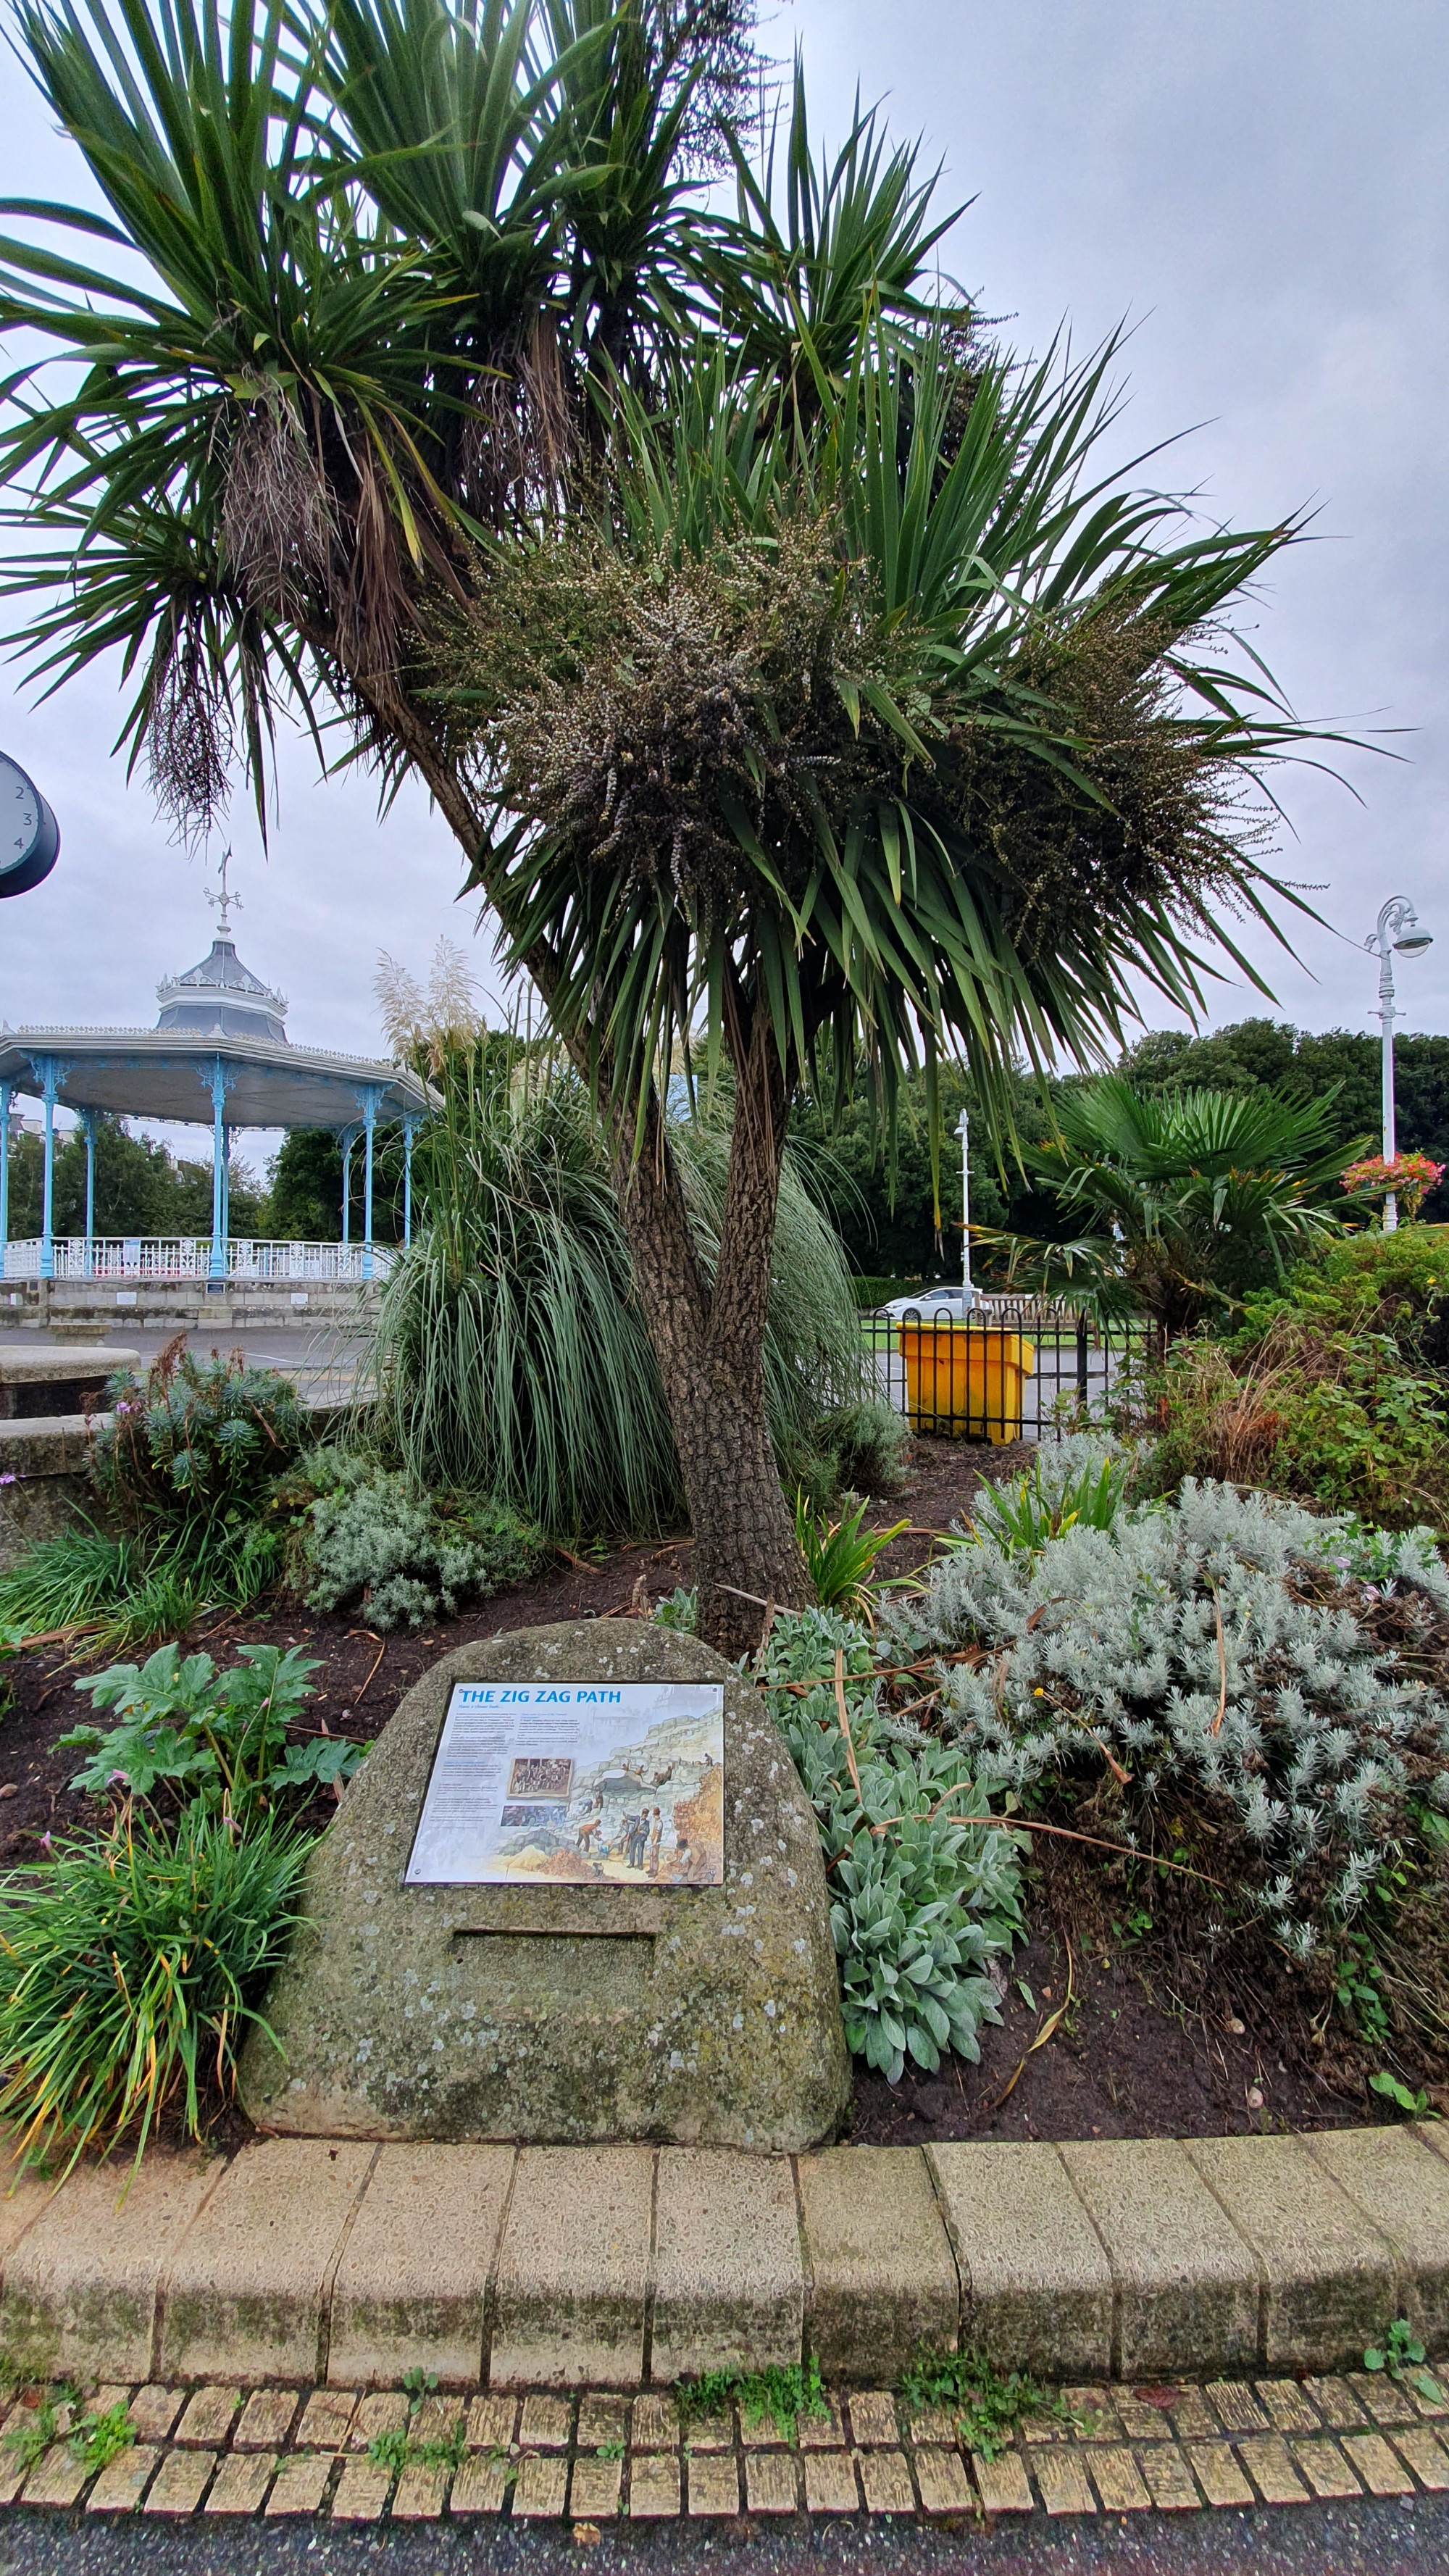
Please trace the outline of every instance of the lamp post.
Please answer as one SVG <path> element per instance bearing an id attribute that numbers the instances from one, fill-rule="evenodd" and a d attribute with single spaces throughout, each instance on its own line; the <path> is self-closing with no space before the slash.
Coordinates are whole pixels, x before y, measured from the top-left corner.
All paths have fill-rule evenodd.
<path id="1" fill-rule="evenodd" d="M 972 1287 L 970 1264 L 969 1219 L 969 1124 L 967 1111 L 963 1108 L 956 1133 L 961 1141 L 963 1207 L 963 1312 L 970 1303 Z"/>
<path id="2" fill-rule="evenodd" d="M 1396 1156 L 1396 1137 L 1393 1035 L 1395 1022 L 1392 954 L 1419 955 L 1432 943 L 1432 935 L 1419 929 L 1416 909 L 1406 897 L 1387 900 L 1380 911 L 1375 933 L 1365 941 L 1365 947 L 1379 956 L 1379 1010 L 1382 1032 L 1382 1152 L 1385 1163 L 1391 1166 Z M 1384 1200 L 1383 1231 L 1397 1229 L 1396 1195 L 1391 1189 Z"/>

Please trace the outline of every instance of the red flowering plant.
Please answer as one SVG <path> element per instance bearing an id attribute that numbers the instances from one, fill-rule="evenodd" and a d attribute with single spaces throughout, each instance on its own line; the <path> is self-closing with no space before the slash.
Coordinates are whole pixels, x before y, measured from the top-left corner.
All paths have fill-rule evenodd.
<path id="1" fill-rule="evenodd" d="M 1426 1195 L 1438 1185 L 1447 1167 L 1420 1153 L 1399 1154 L 1388 1160 L 1381 1155 L 1364 1158 L 1350 1165 L 1343 1174 L 1343 1188 L 1354 1194 L 1378 1196 L 1393 1193 L 1405 1218 L 1411 1221 L 1416 1217 Z"/>

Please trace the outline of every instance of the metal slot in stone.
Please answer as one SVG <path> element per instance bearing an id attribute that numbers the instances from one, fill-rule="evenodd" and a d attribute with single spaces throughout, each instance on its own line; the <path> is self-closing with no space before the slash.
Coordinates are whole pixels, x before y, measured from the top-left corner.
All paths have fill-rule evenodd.
<path id="1" fill-rule="evenodd" d="M 636 1933 L 502 1932 L 489 1928 L 479 1933 L 466 1928 L 454 1932 L 454 1940 L 469 1945 L 486 1980 L 488 1997 L 501 2003 L 513 1992 L 528 1997 L 533 2012 L 553 1998 L 569 1997 L 591 2011 L 644 2008 L 654 1978 L 654 1935 Z"/>
<path id="2" fill-rule="evenodd" d="M 487 1939 L 514 1942 L 540 1940 L 563 1941 L 602 1939 L 618 1942 L 646 1942 L 652 1945 L 658 1935 L 652 1930 L 587 1926 L 571 1927 L 528 1927 L 523 1929 L 493 1925 L 460 1925 L 453 1927 L 453 1939 Z"/>

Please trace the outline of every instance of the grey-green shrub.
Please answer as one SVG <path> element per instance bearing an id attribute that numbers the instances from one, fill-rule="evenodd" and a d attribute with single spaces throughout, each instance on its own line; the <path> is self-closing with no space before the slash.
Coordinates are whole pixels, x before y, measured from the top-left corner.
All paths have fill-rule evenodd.
<path id="1" fill-rule="evenodd" d="M 309 1461 L 309 1475 L 327 1486 L 309 1506 L 305 1533 L 306 1597 L 310 1606 L 329 1611 L 360 1603 L 372 1625 L 384 1630 L 454 1614 L 466 1599 L 486 1597 L 535 1573 L 548 1551 L 541 1533 L 506 1504 L 475 1497 L 416 1493 L 405 1474 L 387 1471 L 366 1455 L 333 1451 Z"/>
<path id="2" fill-rule="evenodd" d="M 1020 1849 L 1008 1827 L 978 1824 L 990 1792 L 962 1753 L 901 1727 L 881 1711 L 870 1633 L 837 1614 L 817 1611 L 776 1618 L 759 1670 L 771 1709 L 815 1809 L 829 1880 L 832 1931 L 840 1964 L 843 2015 L 849 2047 L 895 2084 L 910 2061 L 933 2072 L 947 2049 L 975 2061 L 980 2024 L 1000 2020 L 997 1985 L 987 1971 L 1023 1933 Z M 833 1685 L 836 1650 L 842 1651 L 849 1727 L 860 1792 L 857 1796 Z M 793 1680 L 813 1683 L 803 1696 L 780 1686 Z"/>
<path id="3" fill-rule="evenodd" d="M 1188 1794 L 1227 1822 L 1231 1877 L 1264 1915 L 1290 1955 L 1302 1960 L 1362 1905 L 1394 1840 L 1415 1835 L 1414 1802 L 1449 1808 L 1449 1707 L 1361 1625 L 1340 1586 L 1388 1581 L 1440 1613 L 1449 1609 L 1449 1581 L 1427 1532 L 1391 1539 L 1266 1496 L 1188 1480 L 1177 1502 L 1120 1510 L 1110 1530 L 1078 1525 L 1028 1552 L 985 1530 L 934 1568 L 927 1597 L 909 1610 L 912 1646 L 948 1652 L 974 1643 L 988 1650 L 982 1663 L 943 1666 L 944 1719 L 952 1739 L 989 1780 L 1020 1793 L 1045 1780 L 1103 1776 L 1115 1760 L 1125 1839 L 1131 1840 Z M 1303 1597 L 1315 1574 L 1330 1599 Z"/>

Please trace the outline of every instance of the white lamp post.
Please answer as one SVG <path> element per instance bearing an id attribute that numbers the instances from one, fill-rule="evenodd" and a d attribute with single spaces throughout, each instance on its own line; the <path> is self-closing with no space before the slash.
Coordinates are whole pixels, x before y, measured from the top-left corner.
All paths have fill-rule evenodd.
<path id="1" fill-rule="evenodd" d="M 1421 954 L 1432 942 L 1432 935 L 1419 930 L 1416 910 L 1408 898 L 1392 898 L 1381 907 L 1375 933 L 1364 942 L 1367 949 L 1379 955 L 1379 1012 L 1382 1030 L 1382 1152 L 1385 1163 L 1392 1164 L 1396 1155 L 1396 1137 L 1393 1032 L 1395 1021 L 1392 957 L 1395 952 L 1407 956 Z M 1384 1202 L 1383 1227 L 1386 1232 L 1397 1229 L 1396 1193 L 1389 1191 Z"/>
<path id="2" fill-rule="evenodd" d="M 963 1291 L 970 1292 L 972 1288 L 970 1263 L 969 1224 L 969 1123 L 967 1113 L 963 1108 L 956 1133 L 961 1140 L 963 1208 Z M 963 1311 L 971 1301 L 969 1293 L 963 1297 Z"/>

